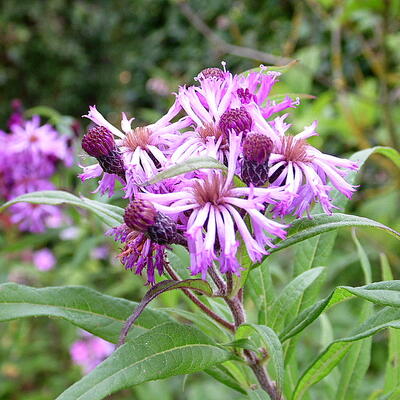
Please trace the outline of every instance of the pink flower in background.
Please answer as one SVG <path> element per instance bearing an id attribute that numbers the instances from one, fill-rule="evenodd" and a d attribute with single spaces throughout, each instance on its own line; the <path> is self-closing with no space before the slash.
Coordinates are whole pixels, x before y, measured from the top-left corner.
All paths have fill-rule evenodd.
<path id="1" fill-rule="evenodd" d="M 85 374 L 86 374 L 93 370 L 96 366 L 107 358 L 114 350 L 115 346 L 112 344 L 85 331 L 81 331 L 81 339 L 74 342 L 70 348 L 70 354 L 73 362 L 82 368 Z"/>
<path id="2" fill-rule="evenodd" d="M 47 271 L 53 269 L 56 263 L 56 259 L 53 253 L 50 249 L 46 248 L 33 252 L 33 262 L 36 268 L 41 271 Z"/>
<path id="3" fill-rule="evenodd" d="M 62 135 L 49 124 L 41 124 L 39 116 L 34 116 L 29 120 L 23 119 L 21 102 L 13 103 L 14 113 L 10 123 L 10 133 L 0 131 L 0 197 L 6 201 L 29 192 L 56 189 L 51 180 L 61 161 L 66 166 L 72 165 L 73 157 L 72 151 L 68 143 L 68 137 Z M 47 221 L 53 226 L 61 224 L 62 216 L 60 209 L 54 206 L 23 203 L 19 203 L 11 206 L 11 222 L 19 225 L 21 231 L 42 232 L 48 227 Z"/>

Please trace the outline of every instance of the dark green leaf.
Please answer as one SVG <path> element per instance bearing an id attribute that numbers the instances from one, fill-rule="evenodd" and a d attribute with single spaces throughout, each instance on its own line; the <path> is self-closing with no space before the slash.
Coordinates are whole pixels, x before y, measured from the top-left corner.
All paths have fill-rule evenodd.
<path id="1" fill-rule="evenodd" d="M 94 370 L 72 386 L 59 396 L 57 400 L 100 400 L 115 392 L 147 381 L 161 379 L 176 375 L 187 374 L 203 370 L 227 360 L 231 357 L 230 353 L 214 344 L 211 339 L 195 328 L 185 325 L 173 323 L 166 323 L 151 330 L 118 348 L 111 356 L 98 366 Z"/>
<path id="2" fill-rule="evenodd" d="M 105 295 L 88 288 L 75 286 L 53 287 L 39 289 L 13 283 L 5 283 L 0 285 L 0 321 L 6 321 L 21 318 L 43 316 L 62 318 L 73 324 L 113 343 L 117 343 L 123 324 L 137 305 L 137 303 L 126 300 Z M 144 331 L 171 320 L 166 313 L 147 308 L 142 314 L 137 322 L 138 329 L 131 333 L 135 335 L 143 333 Z"/>
<path id="3" fill-rule="evenodd" d="M 1 211 L 14 204 L 24 202 L 35 204 L 40 204 L 55 205 L 68 204 L 87 209 L 95 214 L 107 225 L 111 227 L 115 227 L 123 223 L 123 214 L 124 210 L 122 208 L 104 203 L 99 202 L 82 197 L 80 198 L 64 191 L 38 191 L 24 194 L 15 198 L 4 204 L 0 208 Z"/>
<path id="4" fill-rule="evenodd" d="M 357 287 L 341 286 L 336 288 L 329 296 L 303 311 L 302 313 L 281 332 L 280 337 L 282 342 L 297 334 L 316 319 L 322 312 L 334 305 L 355 296 L 362 298 L 378 305 L 385 306 L 400 307 L 400 280 L 394 281 L 376 282 L 365 286 Z"/>
<path id="5" fill-rule="evenodd" d="M 283 389 L 284 377 L 284 364 L 283 351 L 281 343 L 278 337 L 274 331 L 270 328 L 266 326 L 253 324 L 242 324 L 237 330 L 235 336 L 237 339 L 241 339 L 246 338 L 250 336 L 255 333 L 259 339 L 263 347 L 265 347 L 267 351 L 275 371 L 276 377 L 277 386 L 281 391 Z"/>
<path id="6" fill-rule="evenodd" d="M 313 215 L 312 219 L 306 217 L 294 221 L 288 231 L 287 239 L 278 242 L 276 248 L 271 249 L 270 253 L 273 253 L 310 238 L 325 232 L 327 232 L 344 227 L 369 227 L 383 230 L 400 240 L 400 233 L 380 223 L 367 218 L 344 214 L 336 213 L 331 216 L 324 214 Z"/>
<path id="7" fill-rule="evenodd" d="M 211 376 L 218 381 L 235 390 L 243 394 L 246 394 L 246 391 L 239 384 L 224 366 L 222 364 L 220 365 L 216 365 L 206 369 L 205 370 L 204 372 Z"/>
<path id="8" fill-rule="evenodd" d="M 323 266 L 318 268 L 314 268 L 305 272 L 298 276 L 285 287 L 280 292 L 279 296 L 275 300 L 268 311 L 269 318 L 268 323 L 273 329 L 277 330 L 281 329 L 285 321 L 285 317 L 293 307 L 301 298 L 304 292 L 318 277 L 323 272 Z"/>
<path id="9" fill-rule="evenodd" d="M 310 387 L 325 377 L 340 361 L 344 357 L 351 347 L 354 341 L 360 340 L 375 334 L 382 330 L 390 327 L 400 329 L 400 310 L 394 309 L 389 307 L 382 310 L 371 317 L 356 330 L 351 336 L 333 341 L 317 358 L 306 370 L 299 380 L 293 396 L 293 400 L 301 400 Z"/>
<path id="10" fill-rule="evenodd" d="M 131 327 L 140 316 L 145 309 L 148 304 L 154 299 L 161 294 L 171 290 L 180 289 L 190 289 L 209 296 L 213 296 L 212 290 L 209 284 L 205 281 L 201 279 L 189 279 L 180 281 L 170 280 L 165 280 L 156 284 L 149 289 L 133 313 L 126 322 L 121 332 L 120 342 L 118 343 L 122 344 L 126 337 Z"/>

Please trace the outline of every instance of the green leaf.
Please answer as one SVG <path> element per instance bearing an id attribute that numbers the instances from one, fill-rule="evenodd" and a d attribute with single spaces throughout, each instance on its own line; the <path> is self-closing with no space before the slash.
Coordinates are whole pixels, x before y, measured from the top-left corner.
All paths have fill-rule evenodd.
<path id="1" fill-rule="evenodd" d="M 64 191 L 38 191 L 21 195 L 7 202 L 0 207 L 0 211 L 1 211 L 14 204 L 24 202 L 35 204 L 60 205 L 65 204 L 73 205 L 78 207 L 87 209 L 97 215 L 103 223 L 111 227 L 115 227 L 123 223 L 123 216 L 124 210 L 119 207 L 81 197 L 81 198 Z"/>
<path id="2" fill-rule="evenodd" d="M 359 397 L 358 389 L 365 376 L 370 364 L 371 356 L 372 337 L 368 337 L 358 342 L 353 344 L 347 355 L 343 366 L 341 369 L 341 379 L 337 386 L 337 392 L 335 398 L 338 400 L 345 400 Z M 356 245 L 360 261 L 364 274 L 364 279 L 367 284 L 371 284 L 371 266 L 367 255 L 360 243 L 356 235 L 355 230 L 352 233 L 354 244 Z M 360 322 L 362 322 L 372 314 L 373 308 L 373 304 L 369 303 L 363 303 L 360 315 Z"/>
<path id="3" fill-rule="evenodd" d="M 216 160 L 215 158 L 207 156 L 202 157 L 194 157 L 181 163 L 179 163 L 157 174 L 152 178 L 146 182 L 140 185 L 145 186 L 153 184 L 169 178 L 183 174 L 189 172 L 200 169 L 218 169 L 227 170 L 227 167 Z"/>
<path id="4" fill-rule="evenodd" d="M 250 400 L 271 400 L 271 399 L 267 392 L 262 389 L 257 389 L 253 390 L 249 390 L 247 393 Z"/>
<path id="5" fill-rule="evenodd" d="M 211 297 L 213 293 L 209 283 L 201 279 L 188 279 L 186 280 L 179 281 L 173 280 L 165 280 L 158 283 L 151 287 L 146 293 L 139 304 L 135 309 L 133 313 L 128 319 L 125 324 L 121 332 L 120 341 L 120 345 L 124 341 L 131 327 L 140 316 L 145 309 L 148 304 L 154 299 L 161 294 L 171 290 L 180 289 L 190 289 L 206 295 Z"/>
<path id="6" fill-rule="evenodd" d="M 252 333 L 256 333 L 261 343 L 267 350 L 268 354 L 273 366 L 276 376 L 276 380 L 277 386 L 281 392 L 283 388 L 284 378 L 284 364 L 283 351 L 281 343 L 278 337 L 274 331 L 270 328 L 266 326 L 246 323 L 239 326 L 237 330 L 235 335 L 236 339 L 241 339 L 249 337 Z"/>
<path id="7" fill-rule="evenodd" d="M 51 287 L 38 289 L 13 283 L 5 283 L 0 285 L 0 321 L 6 321 L 21 318 L 43 316 L 61 318 L 104 339 L 116 344 L 125 321 L 129 316 L 137 303 L 123 299 L 104 295 L 92 289 L 77 286 Z M 137 322 L 138 328 L 134 334 L 140 334 L 147 330 L 171 320 L 166 313 L 147 308 L 142 314 Z"/>
<path id="8" fill-rule="evenodd" d="M 187 374 L 207 369 L 212 366 L 225 361 L 231 358 L 231 353 L 217 346 L 211 339 L 195 328 L 185 325 L 173 323 L 166 323 L 151 330 L 118 348 L 111 356 L 99 365 L 90 373 L 69 388 L 59 396 L 57 400 L 100 400 L 115 392 L 147 381 L 161 379 L 176 375 Z"/>
<path id="9" fill-rule="evenodd" d="M 303 241 L 295 246 L 294 272 L 295 276 L 314 267 L 322 266 L 326 266 L 334 245 L 336 239 L 337 231 L 333 231 L 324 233 Z"/>
<path id="10" fill-rule="evenodd" d="M 325 266 L 333 248 L 337 233 L 336 231 L 331 231 L 309 239 L 296 246 L 295 263 L 294 270 L 296 275 L 313 267 L 320 266 Z M 379 146 L 357 152 L 350 157 L 351 160 L 358 162 L 360 169 L 363 165 L 372 154 L 377 153 L 385 156 L 392 160 L 398 166 L 400 166 L 400 153 L 391 148 Z M 349 199 L 335 189 L 332 196 L 334 204 L 344 210 Z M 350 171 L 345 180 L 351 184 L 355 184 L 357 176 L 359 175 L 358 171 Z M 321 206 L 317 205 L 313 209 L 313 214 L 317 214 L 322 212 Z"/>
<path id="11" fill-rule="evenodd" d="M 246 283 L 246 287 L 258 311 L 258 324 L 266 324 L 266 321 L 268 321 L 268 315 L 267 304 L 271 304 L 273 300 L 273 287 L 269 267 L 269 261 L 267 257 L 259 268 L 254 268 L 250 271 L 248 275 L 248 279 Z"/>
<path id="12" fill-rule="evenodd" d="M 315 320 L 320 314 L 332 306 L 343 301 L 355 296 L 362 298 L 378 305 L 385 306 L 400 307 L 400 280 L 390 281 L 376 282 L 368 285 L 359 287 L 339 286 L 327 297 L 300 313 L 298 317 L 293 321 L 281 332 L 280 337 L 282 342 L 296 335 Z"/>
<path id="13" fill-rule="evenodd" d="M 305 290 L 319 277 L 323 270 L 323 266 L 318 268 L 314 268 L 303 273 L 290 282 L 280 293 L 273 303 L 268 313 L 269 316 L 268 325 L 277 330 L 281 329 L 285 321 L 285 317 L 296 303 L 301 299 Z"/>
<path id="14" fill-rule="evenodd" d="M 389 328 L 388 333 L 388 354 L 385 373 L 384 394 L 388 394 L 395 389 L 400 387 L 400 331 L 393 329 Z M 393 280 L 393 276 L 389 262 L 385 254 L 380 254 L 381 262 L 382 276 L 384 280 Z"/>
<path id="15" fill-rule="evenodd" d="M 218 381 L 235 390 L 243 394 L 246 394 L 246 390 L 241 387 L 240 385 L 234 378 L 230 373 L 224 366 L 223 364 L 219 365 L 216 365 L 206 369 L 205 370 L 204 372 L 211 376 Z"/>
<path id="16" fill-rule="evenodd" d="M 375 334 L 382 330 L 390 327 L 400 329 L 400 310 L 394 309 L 389 307 L 382 310 L 371 317 L 356 330 L 351 336 L 333 341 L 317 358 L 306 370 L 299 380 L 292 398 L 294 400 L 299 400 L 303 398 L 308 389 L 326 376 L 340 361 L 344 357 L 351 347 L 354 341 L 360 340 Z"/>
<path id="17" fill-rule="evenodd" d="M 330 216 L 325 214 L 313 215 L 312 219 L 307 217 L 295 220 L 289 229 L 287 239 L 277 242 L 277 247 L 270 250 L 270 254 L 276 252 L 295 244 L 325 232 L 327 232 L 344 227 L 369 227 L 383 230 L 400 240 L 400 233 L 380 223 L 367 218 L 344 214 L 336 213 Z"/>

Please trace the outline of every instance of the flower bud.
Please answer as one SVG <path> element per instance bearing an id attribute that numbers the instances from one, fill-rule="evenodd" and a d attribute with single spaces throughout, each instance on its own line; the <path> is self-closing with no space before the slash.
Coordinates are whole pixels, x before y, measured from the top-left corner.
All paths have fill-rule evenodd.
<path id="1" fill-rule="evenodd" d="M 161 213 L 159 213 L 149 201 L 140 199 L 134 199 L 125 210 L 124 217 L 124 222 L 130 229 L 147 234 L 148 237 L 155 243 L 163 245 L 175 243 L 180 244 L 186 244 L 186 240 L 181 233 L 178 232 L 176 223 L 169 217 Z"/>
<path id="2" fill-rule="evenodd" d="M 179 243 L 181 236 L 177 231 L 177 227 L 175 222 L 169 217 L 163 214 L 158 213 L 156 217 L 153 225 L 148 227 L 147 233 L 150 239 L 154 242 L 162 245 L 175 243 Z"/>
<path id="3" fill-rule="evenodd" d="M 241 167 L 241 178 L 248 186 L 251 184 L 256 187 L 263 186 L 268 180 L 269 169 L 268 164 L 270 155 L 273 148 L 273 142 L 265 135 L 257 133 L 249 133 L 243 141 L 243 154 L 244 158 Z"/>
<path id="4" fill-rule="evenodd" d="M 97 159 L 104 172 L 111 174 L 116 174 L 125 180 L 125 166 L 120 152 L 117 147 L 113 136 L 107 128 L 99 126 L 95 126 L 88 129 L 82 140 L 82 148 L 91 156 Z"/>
<path id="5" fill-rule="evenodd" d="M 252 119 L 250 115 L 243 106 L 239 109 L 230 109 L 224 112 L 221 117 L 219 123 L 219 127 L 226 136 L 229 136 L 230 131 L 233 130 L 237 134 L 250 131 L 252 126 Z"/>
<path id="6" fill-rule="evenodd" d="M 201 71 L 199 75 L 199 77 L 201 77 L 205 79 L 209 78 L 220 79 L 224 79 L 224 75 L 225 75 L 224 71 L 219 68 L 214 68 L 216 67 L 212 68 L 207 68 Z"/>
<path id="7" fill-rule="evenodd" d="M 273 148 L 273 144 L 272 140 L 263 134 L 257 133 L 249 133 L 243 141 L 243 154 L 245 159 L 256 162 L 260 164 L 268 162 L 271 153 Z"/>
<path id="8" fill-rule="evenodd" d="M 124 221 L 127 226 L 132 229 L 136 231 L 142 232 L 146 232 L 148 228 L 154 224 L 157 214 L 157 212 L 153 205 L 148 201 L 139 199 L 136 199 L 129 203 L 129 204 L 125 210 L 124 217 Z"/>
<path id="9" fill-rule="evenodd" d="M 91 156 L 96 158 L 109 155 L 116 146 L 113 135 L 111 133 L 107 128 L 100 126 L 94 126 L 89 128 L 87 132 L 84 136 L 82 140 L 82 146 L 83 150 Z"/>

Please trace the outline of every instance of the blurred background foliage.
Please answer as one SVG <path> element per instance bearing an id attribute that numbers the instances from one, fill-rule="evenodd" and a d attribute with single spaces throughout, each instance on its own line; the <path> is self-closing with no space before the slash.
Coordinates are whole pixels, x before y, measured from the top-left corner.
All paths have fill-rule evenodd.
<path id="1" fill-rule="evenodd" d="M 234 73 L 260 65 L 284 64 L 298 60 L 282 77 L 273 94 L 278 99 L 284 92 L 300 95 L 303 104 L 289 117 L 296 130 L 318 118 L 320 136 L 311 140 L 327 153 L 345 155 L 376 145 L 400 146 L 400 0 L 293 0 L 235 1 L 101 0 L 95 1 L 61 0 L 20 2 L 5 0 L 0 2 L 0 127 L 5 129 L 12 99 L 22 99 L 27 109 L 38 106 L 50 107 L 72 118 L 61 121 L 70 124 L 85 114 L 89 105 L 95 104 L 112 121 L 118 124 L 121 110 L 135 117 L 138 124 L 155 120 L 174 101 L 170 93 L 179 85 L 192 83 L 195 75 L 205 67 L 219 66 L 223 59 Z M 3 224 L 0 277 L 2 282 L 9 280 L 36 286 L 72 284 L 87 285 L 108 294 L 138 300 L 146 290 L 141 279 L 124 271 L 115 257 L 117 247 L 103 235 L 104 229 L 89 213 L 69 209 L 70 226 L 40 235 L 23 235 L 10 226 Z M 77 336 L 76 329 L 63 322 L 38 319 L 1 324 L 0 349 L 0 399 L 51 399 L 79 378 L 81 371 L 71 363 L 68 348 Z M 386 159 L 374 155 L 362 171 L 359 190 L 350 204 L 349 212 L 368 217 L 400 230 L 399 202 L 399 171 Z M 135 398 L 190 399 L 241 398 L 237 394 L 198 373 L 186 382 L 182 377 L 144 385 L 111 398 Z M 347 230 L 339 235 L 320 297 L 339 284 L 362 285 L 363 281 L 357 250 Z M 358 236 L 372 263 L 374 280 L 381 280 L 380 255 L 384 252 L 392 266 L 395 278 L 399 278 L 400 252 L 394 240 L 380 233 L 360 229 Z M 344 336 L 352 326 L 361 305 L 356 302 L 342 305 L 329 314 L 330 322 L 325 324 L 324 335 Z M 365 390 L 382 382 L 387 346 L 383 333 L 374 340 L 372 361 Z M 275 285 L 279 288 L 293 276 L 293 253 L 288 251 L 271 258 L 271 269 Z M 58 262 L 56 269 L 46 272 L 37 271 L 24 253 L 48 246 L 55 252 Z M 79 171 L 77 167 L 61 173 L 56 184 L 62 189 L 92 197 L 93 184 L 82 185 L 74 178 Z M 320 327 L 314 324 L 301 346 L 302 368 L 321 349 Z M 170 307 L 185 301 L 180 294 L 171 292 L 159 300 L 158 306 Z M 332 377 L 315 386 L 316 399 L 332 387 Z M 77 162 L 81 152 L 77 141 Z"/>

